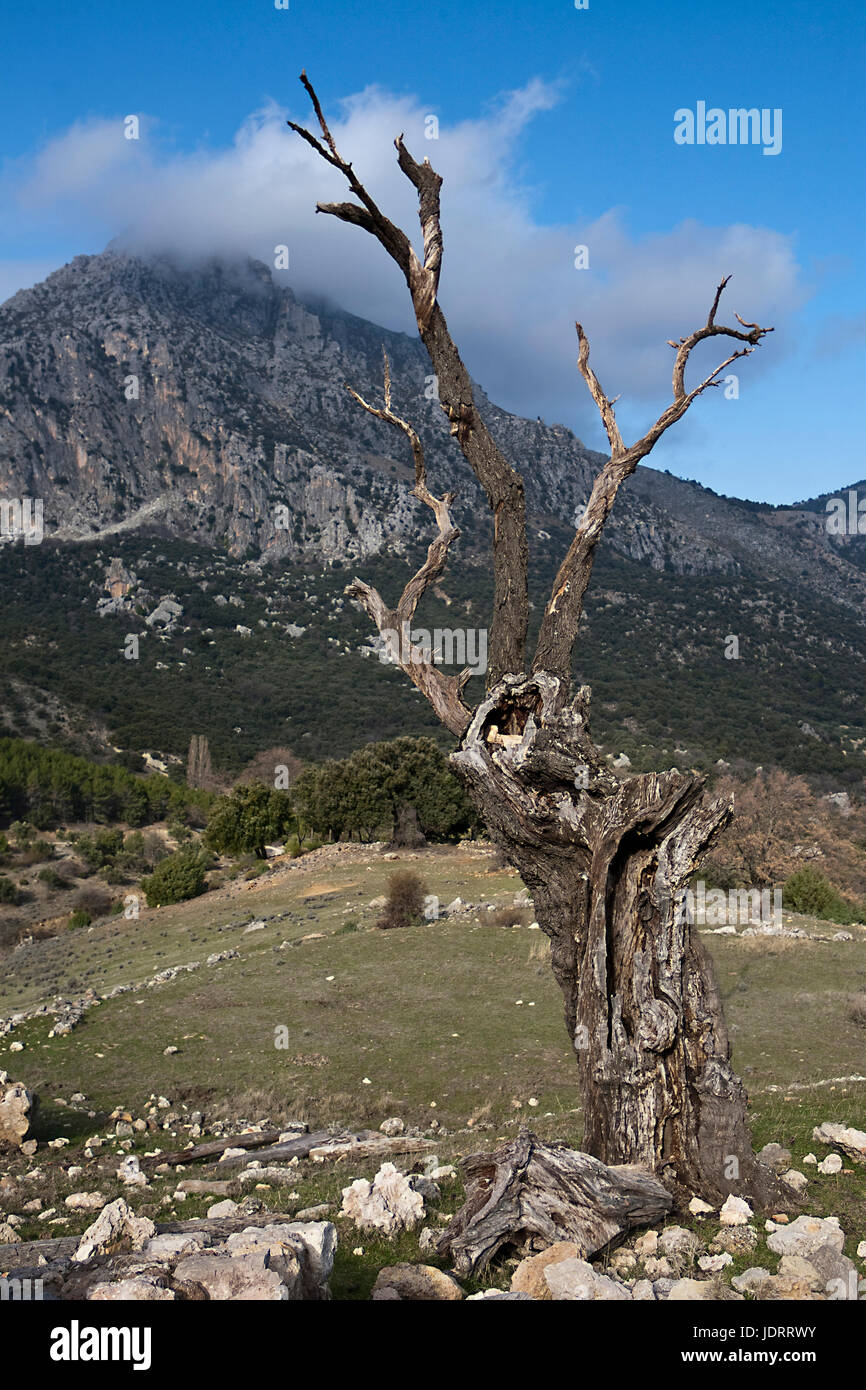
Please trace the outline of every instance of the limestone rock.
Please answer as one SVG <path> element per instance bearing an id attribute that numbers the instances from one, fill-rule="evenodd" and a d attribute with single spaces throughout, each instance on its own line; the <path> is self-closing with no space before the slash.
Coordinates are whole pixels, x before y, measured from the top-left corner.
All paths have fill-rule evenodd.
<path id="1" fill-rule="evenodd" d="M 840 1252 L 844 1245 L 844 1234 L 836 1217 L 822 1218 L 813 1216 L 803 1215 L 786 1227 L 775 1230 L 768 1236 L 767 1243 L 770 1250 L 781 1255 L 800 1255 L 807 1258 L 815 1251 L 826 1245 Z"/>
<path id="2" fill-rule="evenodd" d="M 714 1208 L 709 1204 L 698 1197 L 694 1195 L 689 1202 L 688 1209 L 691 1214 L 698 1216 L 707 1215 L 713 1212 Z"/>
<path id="3" fill-rule="evenodd" d="M 469 1296 L 465 1301 L 494 1300 L 525 1301 L 531 1298 L 528 1294 L 521 1292 L 494 1290 L 486 1290 Z"/>
<path id="4" fill-rule="evenodd" d="M 824 1122 L 821 1126 L 814 1128 L 812 1137 L 817 1141 L 839 1148 L 849 1158 L 859 1163 L 866 1163 L 866 1132 L 831 1122 Z"/>
<path id="5" fill-rule="evenodd" d="M 383 1121 L 379 1127 L 380 1131 L 387 1137 L 395 1137 L 401 1135 L 405 1132 L 405 1123 L 400 1117 L 390 1117 Z"/>
<path id="6" fill-rule="evenodd" d="M 790 1166 L 791 1152 L 775 1142 L 766 1144 L 757 1154 L 758 1161 L 779 1171 L 786 1169 Z"/>
<path id="7" fill-rule="evenodd" d="M 87 1296 L 89 1301 L 176 1301 L 175 1292 L 151 1279 L 143 1277 L 133 1277 L 113 1282 L 100 1283 L 93 1286 Z"/>
<path id="8" fill-rule="evenodd" d="M 741 1299 L 742 1295 L 714 1278 L 706 1280 L 697 1280 L 689 1278 L 681 1278 L 674 1283 L 667 1296 L 669 1301 L 728 1301 Z"/>
<path id="9" fill-rule="evenodd" d="M 732 1278 L 731 1283 L 735 1290 L 743 1294 L 756 1292 L 759 1286 L 771 1277 L 770 1271 L 761 1267 L 750 1267 L 740 1275 Z"/>
<path id="10" fill-rule="evenodd" d="M 789 1169 L 781 1174 L 781 1181 L 797 1193 L 803 1192 L 808 1184 L 808 1180 L 804 1174 L 798 1170 L 794 1169 Z"/>
<path id="11" fill-rule="evenodd" d="M 698 1266 L 702 1271 L 714 1274 L 719 1273 L 727 1265 L 733 1262 L 732 1257 L 730 1253 L 725 1252 L 723 1253 L 703 1256 L 698 1259 Z"/>
<path id="12" fill-rule="evenodd" d="M 733 1195 L 729 1195 L 722 1207 L 720 1213 L 720 1221 L 723 1226 L 734 1226 L 745 1225 L 754 1214 L 748 1202 L 741 1198 Z"/>
<path id="13" fill-rule="evenodd" d="M 78 1211 L 90 1211 L 101 1210 L 106 1204 L 106 1198 L 99 1192 L 82 1192 L 71 1193 L 65 1199 L 65 1206 L 71 1210 Z"/>
<path id="14" fill-rule="evenodd" d="M 223 1301 L 281 1301 L 300 1298 L 301 1276 L 300 1265 L 296 1256 L 291 1263 L 285 1261 L 281 1272 L 269 1267 L 268 1250 L 264 1249 L 230 1257 L 220 1252 L 207 1252 L 183 1258 L 175 1268 L 174 1281 L 182 1287 L 198 1285 L 210 1300 Z"/>
<path id="15" fill-rule="evenodd" d="M 384 1268 L 379 1272 L 372 1291 L 372 1299 L 378 1301 L 394 1292 L 401 1301 L 460 1301 L 465 1297 L 464 1292 L 454 1277 L 433 1266 L 400 1263 Z"/>
<path id="16" fill-rule="evenodd" d="M 597 1273 L 590 1264 L 580 1258 L 568 1258 L 546 1266 L 543 1276 L 552 1299 L 558 1301 L 631 1300 L 631 1292 L 624 1286 L 605 1275 Z"/>
<path id="17" fill-rule="evenodd" d="M 131 1154 L 124 1158 L 117 1170 L 117 1176 L 124 1185 L 130 1187 L 143 1187 L 148 1186 L 148 1180 L 146 1174 L 141 1170 L 139 1160 L 136 1156 Z"/>
<path id="18" fill-rule="evenodd" d="M 207 1211 L 207 1215 L 208 1219 L 217 1219 L 234 1216 L 239 1210 L 239 1204 L 231 1199 L 225 1199 L 210 1206 Z"/>
<path id="19" fill-rule="evenodd" d="M 639 1257 L 644 1258 L 655 1255 L 657 1251 L 659 1240 L 658 1233 L 652 1229 L 644 1233 L 635 1240 L 634 1247 L 635 1252 Z"/>
<path id="20" fill-rule="evenodd" d="M 734 1255 L 746 1253 L 755 1248 L 760 1238 L 757 1229 L 751 1225 L 737 1227 L 722 1228 L 717 1235 L 711 1242 L 708 1248 L 711 1254 L 716 1254 L 724 1252 Z"/>
<path id="21" fill-rule="evenodd" d="M 831 1153 L 818 1164 L 818 1172 L 824 1175 L 830 1175 L 839 1173 L 842 1169 L 843 1163 L 841 1156 L 837 1153 Z"/>
<path id="22" fill-rule="evenodd" d="M 392 1163 L 384 1163 L 371 1182 L 364 1179 L 357 1180 L 342 1190 L 343 1201 L 341 1214 L 352 1219 L 360 1229 L 377 1229 L 388 1235 L 404 1229 L 412 1229 L 425 1215 L 424 1199 L 420 1192 L 415 1191 L 411 1181 L 397 1170 Z"/>
<path id="23" fill-rule="evenodd" d="M 566 1259 L 579 1258 L 579 1248 L 572 1242 L 564 1241 L 556 1243 L 540 1253 L 523 1259 L 514 1270 L 511 1281 L 511 1291 L 516 1292 L 524 1292 L 534 1299 L 548 1300 L 551 1296 L 549 1288 L 544 1278 L 545 1269 Z"/>
<path id="24" fill-rule="evenodd" d="M 103 1208 L 99 1216 L 83 1234 L 76 1250 L 71 1258 L 76 1262 L 83 1263 L 97 1255 L 109 1254 L 122 1249 L 139 1249 L 156 1234 L 156 1227 L 152 1221 L 144 1217 L 137 1217 L 122 1198 L 118 1198 Z"/>
<path id="25" fill-rule="evenodd" d="M 19 1147 L 26 1141 L 37 1106 L 37 1098 L 23 1083 L 10 1081 L 6 1072 L 0 1072 L 0 1146 L 7 1145 Z"/>

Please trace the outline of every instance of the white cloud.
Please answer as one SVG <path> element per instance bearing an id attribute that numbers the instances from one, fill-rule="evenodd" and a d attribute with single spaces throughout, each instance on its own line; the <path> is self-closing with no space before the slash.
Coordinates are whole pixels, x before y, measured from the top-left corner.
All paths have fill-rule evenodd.
<path id="1" fill-rule="evenodd" d="M 732 322 L 734 311 L 766 324 L 783 321 L 804 297 L 791 239 L 774 230 L 742 224 L 712 227 L 690 221 L 653 235 L 634 237 L 623 211 L 609 208 L 585 224 L 541 225 L 533 215 L 532 192 L 516 170 L 521 137 L 527 123 L 556 104 L 557 88 L 537 80 L 504 98 L 479 118 L 440 128 L 439 140 L 424 139 L 426 110 L 417 99 L 369 88 L 344 101 L 331 124 L 335 139 L 383 210 L 418 240 L 414 191 L 397 168 L 393 140 L 400 131 L 417 159 L 427 155 L 442 174 L 445 254 L 439 297 L 469 367 L 493 399 L 521 413 L 586 425 L 586 435 L 597 442 L 597 423 L 576 370 L 574 319 L 580 317 L 591 339 L 593 363 L 608 394 L 623 393 L 622 421 L 643 425 L 668 398 L 672 352 L 665 342 L 703 323 L 716 284 L 723 275 L 733 275 L 719 320 Z M 229 148 L 181 154 L 162 148 L 143 120 L 141 141 L 124 140 L 122 118 L 76 126 L 43 149 L 17 191 L 21 204 L 92 224 L 94 218 L 132 247 L 198 254 L 247 252 L 272 265 L 275 245 L 290 246 L 289 282 L 296 291 L 325 293 L 348 310 L 396 329 L 414 330 L 403 278 L 378 244 L 363 231 L 314 214 L 315 203 L 346 199 L 345 181 L 285 126 L 287 111 L 271 103 L 245 120 Z M 590 269 L 574 269 L 574 246 L 589 246 Z M 721 358 L 705 350 L 694 370 Z M 761 370 L 758 354 L 748 370 Z M 308 114 L 292 113 L 310 126 Z"/>

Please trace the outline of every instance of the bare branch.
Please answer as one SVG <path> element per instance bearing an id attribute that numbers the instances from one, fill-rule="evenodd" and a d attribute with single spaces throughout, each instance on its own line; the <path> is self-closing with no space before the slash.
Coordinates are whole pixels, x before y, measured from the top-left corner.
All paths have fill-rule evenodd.
<path id="1" fill-rule="evenodd" d="M 406 584 L 396 609 L 388 608 L 378 591 L 357 578 L 345 589 L 346 595 L 357 600 L 376 624 L 390 657 L 408 676 L 429 701 L 444 724 L 455 734 L 462 735 L 470 723 L 471 713 L 462 702 L 462 691 L 472 672 L 465 670 L 456 677 L 448 677 L 434 666 L 429 654 L 411 642 L 411 622 L 422 594 L 444 571 L 450 545 L 461 533 L 451 524 L 450 507 L 454 499 L 453 492 L 437 498 L 429 491 L 423 446 L 415 428 L 392 410 L 390 364 L 384 347 L 384 407 L 373 406 L 351 387 L 346 388 L 365 411 L 401 430 L 411 442 L 415 465 L 415 496 L 432 509 L 436 519 L 439 534 L 429 546 L 425 562 Z"/>
<path id="2" fill-rule="evenodd" d="M 443 252 L 439 196 L 442 180 L 426 159 L 419 164 L 406 149 L 401 135 L 395 142 L 398 166 L 417 190 L 424 249 L 422 263 L 405 233 L 386 218 L 337 149 L 314 89 L 304 73 L 300 79 L 310 96 L 323 140 L 292 122 L 288 123 L 327 163 L 341 170 L 357 202 L 318 204 L 316 209 L 374 234 L 404 274 L 411 295 L 419 334 L 430 356 L 441 406 L 449 419 L 451 431 L 486 495 L 494 518 L 493 558 L 494 608 L 489 647 L 488 689 L 507 673 L 523 673 L 529 608 L 527 574 L 528 558 L 523 480 L 499 451 L 475 406 L 471 380 L 451 336 L 437 299 Z"/>
<path id="3" fill-rule="evenodd" d="M 718 384 L 718 377 L 735 359 L 749 355 L 772 328 L 762 328 L 735 315 L 745 331 L 714 323 L 721 297 L 730 277 L 725 277 L 717 287 L 705 326 L 677 341 L 667 340 L 677 350 L 673 373 L 673 401 L 645 434 L 633 446 L 625 447 L 616 420 L 612 401 L 606 396 L 589 362 L 589 345 L 580 323 L 576 325 L 579 342 L 578 365 L 599 410 L 611 448 L 611 455 L 597 476 L 589 500 L 567 554 L 559 570 L 543 616 L 532 671 L 547 671 L 560 679 L 563 702 L 570 684 L 572 651 L 593 566 L 596 547 L 622 482 L 634 472 L 640 460 L 648 455 L 660 437 L 685 414 L 692 402 L 708 388 Z M 696 344 L 717 335 L 747 344 L 731 354 L 691 391 L 685 391 L 684 376 L 689 357 Z"/>
<path id="4" fill-rule="evenodd" d="M 617 456 L 626 451 L 616 420 L 613 408 L 614 402 L 605 395 L 594 371 L 589 364 L 589 344 L 581 324 L 575 323 L 579 344 L 578 366 L 598 407 L 611 446 L 612 456 Z"/>

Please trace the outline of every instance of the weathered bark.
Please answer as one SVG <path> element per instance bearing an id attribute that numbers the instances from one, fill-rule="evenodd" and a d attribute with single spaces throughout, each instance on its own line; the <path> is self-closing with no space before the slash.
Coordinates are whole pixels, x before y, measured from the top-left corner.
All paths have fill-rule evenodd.
<path id="1" fill-rule="evenodd" d="M 567 1240 L 577 1245 L 580 1258 L 589 1259 L 636 1226 L 655 1224 L 668 1214 L 673 1203 L 669 1192 L 649 1173 L 633 1166 L 610 1167 L 587 1155 L 562 1145 L 547 1145 L 525 1130 L 516 1140 L 491 1154 L 478 1154 L 465 1158 L 461 1165 L 466 1175 L 467 1201 L 453 1219 L 436 1246 L 441 1254 L 451 1254 L 457 1274 L 475 1276 L 504 1248 L 513 1247 L 528 1251 L 545 1248 L 558 1241 Z"/>
<path id="2" fill-rule="evenodd" d="M 637 776 L 620 783 L 602 763 L 588 733 L 588 691 L 584 686 L 567 706 L 560 707 L 558 678 L 538 672 L 534 677 L 507 677 L 482 702 L 453 762 L 491 834 L 532 892 L 537 920 L 550 941 L 552 970 L 565 998 L 565 1023 L 577 1057 L 584 1107 L 584 1150 L 610 1164 L 629 1162 L 647 1166 L 680 1188 L 712 1198 L 750 1190 L 758 1201 L 768 1200 L 768 1174 L 754 1162 L 748 1127 L 745 1091 L 730 1065 L 729 1043 L 711 960 L 683 910 L 685 891 L 697 859 L 731 817 L 728 802 L 702 803 L 703 780 L 673 772 Z"/>

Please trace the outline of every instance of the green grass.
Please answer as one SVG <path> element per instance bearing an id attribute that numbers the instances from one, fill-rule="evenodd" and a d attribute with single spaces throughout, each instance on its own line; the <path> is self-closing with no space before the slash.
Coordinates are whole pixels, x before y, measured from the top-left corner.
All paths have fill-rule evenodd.
<path id="1" fill-rule="evenodd" d="M 443 904 L 456 896 L 508 905 L 521 882 L 477 851 L 457 847 L 386 860 L 377 852 L 324 866 L 308 861 L 179 905 L 144 912 L 137 922 L 117 918 L 17 951 L 5 961 L 0 990 L 2 1016 L 46 997 L 46 977 L 104 988 L 234 946 L 241 957 L 97 1005 L 70 1035 L 48 1039 L 51 1017 L 30 1021 L 0 1041 L 0 1065 L 38 1091 L 43 1099 L 39 1138 L 67 1135 L 71 1142 L 63 1151 L 38 1150 L 60 1195 L 87 1186 L 116 1196 L 114 1145 L 107 1178 L 89 1172 L 71 1181 L 59 1168 L 79 1159 L 86 1137 L 105 1130 L 107 1113 L 120 1104 L 139 1115 L 152 1092 L 168 1097 L 174 1109 L 202 1109 L 207 1119 L 287 1121 L 375 1128 L 391 1113 L 432 1134 L 442 1163 L 515 1134 L 519 1124 L 579 1146 L 582 1131 L 576 1073 L 562 1019 L 561 997 L 546 962 L 539 959 L 541 932 L 489 923 L 486 912 L 388 932 L 376 931 L 369 901 L 382 893 L 396 862 L 417 869 Z M 810 1149 L 821 1159 L 828 1150 L 811 1139 L 812 1128 L 827 1119 L 866 1128 L 866 1083 L 831 1080 L 866 1070 L 863 1026 L 850 1000 L 866 989 L 866 933 L 848 942 L 703 937 L 714 954 L 734 1048 L 734 1062 L 748 1085 L 755 1146 L 774 1140 L 791 1148 L 795 1168 Z M 333 1289 L 340 1298 L 365 1298 L 383 1263 L 420 1258 L 416 1233 L 392 1242 L 365 1237 L 343 1226 Z M 830 1178 L 807 1166 L 806 1212 L 840 1216 L 851 1256 L 866 1233 L 866 1168 Z M 275 1212 L 338 1201 L 340 1189 L 353 1178 L 374 1175 L 378 1162 L 301 1165 L 283 1186 L 260 1195 Z M 135 1198 L 136 1208 L 163 1220 L 203 1214 L 213 1198 L 163 1204 L 179 1181 L 174 1174 Z M 29 1221 L 25 1239 L 83 1229 L 88 1219 L 74 1214 L 62 1229 Z M 134 1151 L 184 1146 L 187 1133 L 137 1138 Z M 56 1103 L 81 1089 L 94 1118 Z M 456 1211 L 463 1189 L 454 1184 L 443 1192 L 443 1211 Z M 243 935 L 245 922 L 284 913 L 255 934 Z M 761 1246 L 727 1272 L 765 1262 Z M 275 1047 L 275 1028 L 289 1028 L 289 1049 Z M 816 935 L 830 935 L 826 924 L 797 919 Z M 9 1054 L 12 1040 L 25 1042 L 23 1052 Z M 195 1176 L 225 1172 L 196 1166 Z"/>

